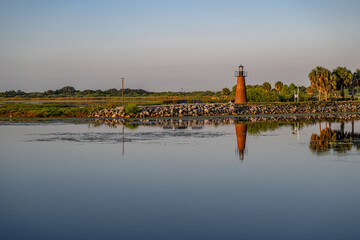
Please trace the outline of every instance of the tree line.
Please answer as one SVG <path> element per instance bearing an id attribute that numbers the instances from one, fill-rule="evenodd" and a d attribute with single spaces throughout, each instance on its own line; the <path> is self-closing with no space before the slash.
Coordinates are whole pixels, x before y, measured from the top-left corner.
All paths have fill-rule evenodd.
<path id="1" fill-rule="evenodd" d="M 350 95 L 354 98 L 356 88 L 359 87 L 360 77 L 360 69 L 358 69 L 353 73 L 345 67 L 338 67 L 332 71 L 332 72 L 325 68 L 320 66 L 319 65 L 308 74 L 311 84 L 309 90 L 310 94 L 316 92 L 318 96 L 318 100 L 321 101 L 323 95 L 326 102 L 331 97 L 333 93 L 337 94 L 337 91 L 340 96 L 335 96 L 337 97 L 345 98 L 345 89 L 350 90 Z"/>
<path id="2" fill-rule="evenodd" d="M 280 81 L 275 82 L 274 87 L 268 82 L 265 82 L 261 85 L 246 85 L 247 97 L 249 102 L 287 102 L 294 101 L 297 94 L 300 101 L 328 100 L 343 99 L 349 95 L 353 100 L 356 92 L 360 91 L 359 83 L 360 81 L 360 69 L 356 69 L 353 73 L 345 67 L 338 67 L 332 71 L 318 65 L 316 68 L 312 69 L 308 75 L 310 82 L 310 87 L 298 86 L 293 83 L 287 85 Z M 198 97 L 207 96 L 221 98 L 228 100 L 235 97 L 236 85 L 231 88 L 223 88 L 222 91 L 199 91 L 185 92 L 181 91 L 175 92 L 171 91 L 163 92 L 154 92 L 141 89 L 131 89 L 127 88 L 123 90 L 114 88 L 106 90 L 88 90 L 80 91 L 71 86 L 66 86 L 60 89 L 54 90 L 49 90 L 42 92 L 26 92 L 19 90 L 15 90 L 0 92 L 0 97 L 5 98 L 49 98 L 72 97 L 76 98 L 89 97 L 121 97 L 124 92 L 124 97 L 145 97 L 168 96 L 187 96 Z"/>
<path id="3" fill-rule="evenodd" d="M 49 98 L 72 97 L 109 97 L 121 97 L 123 93 L 125 97 L 147 97 L 154 96 L 152 97 L 161 96 L 221 96 L 221 91 L 201 91 L 185 92 L 181 91 L 177 92 L 170 91 L 166 92 L 153 92 L 141 89 L 135 89 L 125 88 L 122 92 L 122 89 L 118 89 L 114 88 L 106 90 L 86 90 L 80 91 L 71 86 L 66 86 L 62 88 L 55 90 L 49 90 L 42 92 L 26 92 L 19 90 L 15 91 L 15 90 L 0 92 L 0 97 L 7 98 Z"/>
<path id="4" fill-rule="evenodd" d="M 265 82 L 261 85 L 246 85 L 247 98 L 249 102 L 287 102 L 294 101 L 295 94 L 299 90 L 300 99 L 304 101 L 308 100 L 312 100 L 310 96 L 306 94 L 306 86 L 296 86 L 293 82 L 289 85 L 285 84 L 279 81 L 274 84 L 274 89 L 269 82 Z M 233 86 L 231 91 L 227 88 L 222 89 L 222 95 L 227 98 L 228 97 L 234 97 L 236 93 L 236 86 L 237 85 Z"/>

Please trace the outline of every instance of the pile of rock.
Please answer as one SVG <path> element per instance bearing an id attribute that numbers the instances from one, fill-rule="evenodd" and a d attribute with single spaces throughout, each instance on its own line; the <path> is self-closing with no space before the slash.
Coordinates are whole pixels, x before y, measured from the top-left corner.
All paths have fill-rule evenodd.
<path id="1" fill-rule="evenodd" d="M 126 115 L 123 107 L 117 107 L 115 108 L 107 109 L 103 109 L 99 111 L 91 113 L 89 116 L 89 117 L 102 118 L 124 118 Z"/>
<path id="2" fill-rule="evenodd" d="M 100 118 L 128 118 L 133 117 L 137 118 L 156 117 L 170 117 L 201 116 L 218 116 L 241 115 L 263 115 L 286 114 L 292 114 L 325 113 L 352 112 L 360 112 L 360 103 L 336 103 L 320 105 L 300 104 L 251 104 L 239 105 L 230 103 L 226 104 L 216 103 L 210 103 L 208 104 L 184 104 L 170 105 L 148 106 L 138 106 L 138 113 L 132 113 L 126 114 L 123 107 L 118 107 L 110 109 L 103 109 L 97 112 L 90 114 L 89 117 Z"/>

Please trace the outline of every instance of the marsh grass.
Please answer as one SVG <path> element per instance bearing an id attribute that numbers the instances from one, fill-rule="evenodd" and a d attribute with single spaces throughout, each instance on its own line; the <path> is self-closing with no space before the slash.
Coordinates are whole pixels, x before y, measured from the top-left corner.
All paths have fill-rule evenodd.
<path id="1" fill-rule="evenodd" d="M 89 113 L 97 111 L 101 109 L 109 107 L 113 107 L 113 105 L 105 104 L 95 104 L 80 106 L 82 105 L 57 104 L 5 104 L 0 106 L 0 117 L 5 118 L 77 118 L 86 117 Z"/>

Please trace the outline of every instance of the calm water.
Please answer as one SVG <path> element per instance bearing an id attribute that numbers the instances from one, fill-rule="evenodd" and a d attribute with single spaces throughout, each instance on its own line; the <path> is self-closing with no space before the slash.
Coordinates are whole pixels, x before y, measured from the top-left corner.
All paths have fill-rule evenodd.
<path id="1" fill-rule="evenodd" d="M 234 119 L 218 121 L 133 124 L 127 123 L 123 129 L 122 125 L 67 121 L 33 122 L 0 122 L 0 239 L 278 239 L 360 239 L 360 146 L 359 142 L 360 122 L 269 124 L 238 124 Z"/>

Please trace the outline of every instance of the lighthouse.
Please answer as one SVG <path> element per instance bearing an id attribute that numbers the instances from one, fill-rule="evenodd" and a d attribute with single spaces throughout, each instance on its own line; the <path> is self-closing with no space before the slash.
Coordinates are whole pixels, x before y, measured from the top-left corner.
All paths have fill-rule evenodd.
<path id="1" fill-rule="evenodd" d="M 235 98 L 235 103 L 246 103 L 247 101 L 246 90 L 245 77 L 247 77 L 247 73 L 248 72 L 244 71 L 244 67 L 241 64 L 239 67 L 239 70 L 235 72 L 235 77 L 237 77 L 236 93 Z"/>

